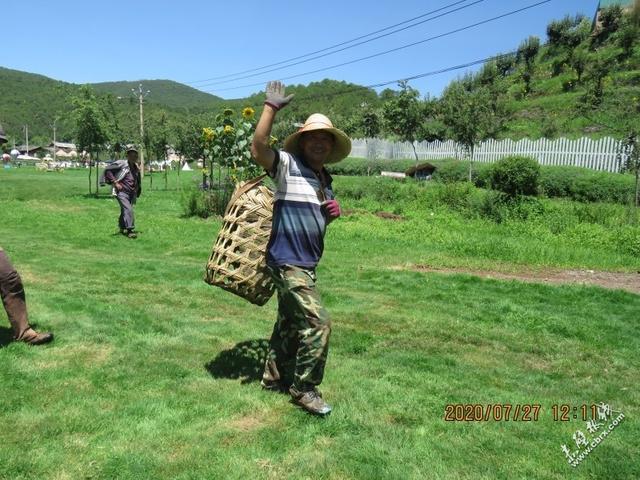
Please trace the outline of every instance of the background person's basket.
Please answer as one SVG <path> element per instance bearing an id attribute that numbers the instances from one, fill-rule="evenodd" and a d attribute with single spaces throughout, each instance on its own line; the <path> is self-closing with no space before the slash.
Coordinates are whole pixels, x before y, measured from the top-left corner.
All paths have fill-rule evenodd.
<path id="1" fill-rule="evenodd" d="M 231 292 L 259 306 L 264 305 L 272 295 L 275 289 L 266 265 L 266 247 L 270 236 L 273 207 L 273 192 L 261 183 L 265 175 L 238 184 L 227 206 L 221 228 L 206 267 L 205 282 Z"/>

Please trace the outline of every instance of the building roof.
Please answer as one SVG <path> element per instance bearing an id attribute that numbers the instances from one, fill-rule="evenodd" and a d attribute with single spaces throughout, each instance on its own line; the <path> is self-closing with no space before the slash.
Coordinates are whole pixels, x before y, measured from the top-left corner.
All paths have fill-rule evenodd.
<path id="1" fill-rule="evenodd" d="M 73 143 L 55 142 L 55 148 L 70 149 L 74 150 L 76 149 L 76 145 Z M 53 143 L 51 143 L 47 146 L 52 147 L 54 146 Z"/>
<path id="2" fill-rule="evenodd" d="M 23 145 L 16 146 L 16 149 L 20 151 L 21 152 L 25 152 L 27 153 L 34 152 L 38 151 L 42 149 L 42 147 L 35 145 L 29 145 L 29 148 L 27 152 L 27 146 L 23 144 Z"/>
<path id="3" fill-rule="evenodd" d="M 409 168 L 404 172 L 408 176 L 412 176 L 416 174 L 416 172 L 424 172 L 429 175 L 433 173 L 436 169 L 436 166 L 428 162 L 423 163 Z"/>

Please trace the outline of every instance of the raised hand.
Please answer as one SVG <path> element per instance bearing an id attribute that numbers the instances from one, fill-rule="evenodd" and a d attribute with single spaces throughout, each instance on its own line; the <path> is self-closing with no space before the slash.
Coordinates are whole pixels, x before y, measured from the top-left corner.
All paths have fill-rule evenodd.
<path id="1" fill-rule="evenodd" d="M 283 83 L 279 81 L 271 81 L 267 83 L 266 90 L 266 97 L 265 104 L 270 106 L 276 110 L 279 110 L 287 105 L 295 95 L 291 94 L 285 97 L 285 87 Z"/>

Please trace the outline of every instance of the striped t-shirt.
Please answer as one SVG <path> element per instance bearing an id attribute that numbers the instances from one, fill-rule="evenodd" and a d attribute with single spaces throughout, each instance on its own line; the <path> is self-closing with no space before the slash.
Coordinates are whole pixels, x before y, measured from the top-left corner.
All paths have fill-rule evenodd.
<path id="1" fill-rule="evenodd" d="M 326 184 L 323 189 L 319 176 L 300 158 L 283 151 L 276 151 L 275 163 L 269 174 L 276 183 L 276 188 L 271 236 L 267 248 L 267 264 L 271 266 L 293 265 L 310 268 L 316 267 L 322 255 L 324 246 L 323 240 L 326 227 L 326 220 L 321 208 L 321 202 L 334 198 L 330 175 L 323 169 Z"/>

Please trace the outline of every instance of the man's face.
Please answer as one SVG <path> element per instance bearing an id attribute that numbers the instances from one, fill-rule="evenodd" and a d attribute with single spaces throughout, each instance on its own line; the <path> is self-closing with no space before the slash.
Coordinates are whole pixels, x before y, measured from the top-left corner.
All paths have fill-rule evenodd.
<path id="1" fill-rule="evenodd" d="M 127 152 L 127 158 L 130 163 L 137 163 L 138 159 L 138 153 L 134 151 L 131 151 Z"/>
<path id="2" fill-rule="evenodd" d="M 332 134 L 328 132 L 319 130 L 319 131 L 304 132 L 300 139 L 300 146 L 304 156 L 311 166 L 315 168 L 320 168 L 322 167 L 333 150 L 335 140 Z"/>

